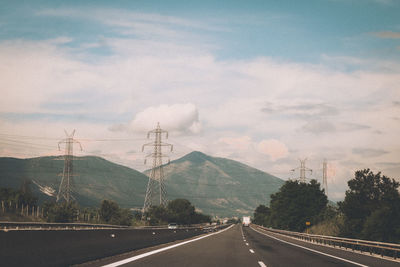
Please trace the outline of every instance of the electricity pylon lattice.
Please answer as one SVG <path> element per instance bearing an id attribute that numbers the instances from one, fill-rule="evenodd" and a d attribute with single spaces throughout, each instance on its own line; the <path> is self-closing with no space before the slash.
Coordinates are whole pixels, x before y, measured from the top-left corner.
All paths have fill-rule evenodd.
<path id="1" fill-rule="evenodd" d="M 291 170 L 293 172 L 298 169 L 299 169 L 300 173 L 300 177 L 297 179 L 302 183 L 306 183 L 306 172 L 309 171 L 312 175 L 312 169 L 306 168 L 305 163 L 307 159 L 307 158 L 303 159 L 299 159 L 300 163 L 300 166 L 296 168 Z"/>
<path id="2" fill-rule="evenodd" d="M 170 158 L 162 153 L 162 147 L 170 147 L 170 151 L 173 151 L 173 145 L 162 142 L 162 135 L 165 134 L 165 138 L 168 139 L 168 132 L 160 128 L 160 124 L 158 122 L 157 128 L 153 130 L 148 132 L 147 136 L 148 140 L 154 133 L 155 142 L 148 143 L 143 145 L 142 151 L 144 151 L 145 146 L 149 146 L 153 147 L 153 151 L 146 156 L 145 163 L 146 165 L 147 160 L 150 156 L 153 160 L 152 168 L 150 172 L 148 184 L 146 192 L 144 204 L 143 209 L 143 214 L 152 206 L 159 203 L 159 205 L 166 206 L 167 204 L 167 193 L 164 181 L 163 165 L 162 160 L 164 158 L 168 158 L 168 163 Z M 159 195 L 158 197 L 157 191 L 159 191 Z"/>
<path id="3" fill-rule="evenodd" d="M 328 173 L 327 161 L 328 160 L 324 159 L 323 164 L 323 187 L 325 191 L 326 196 L 328 196 L 328 187 L 327 182 L 328 176 L 327 172 Z"/>
<path id="4" fill-rule="evenodd" d="M 72 194 L 73 184 L 73 147 L 74 143 L 78 143 L 82 151 L 82 147 L 79 141 L 74 140 L 75 129 L 70 135 L 64 130 L 65 134 L 66 134 L 66 138 L 58 142 L 58 148 L 60 151 L 60 144 L 64 143 L 65 144 L 64 167 L 61 181 L 58 192 L 56 201 L 64 200 L 68 203 L 74 198 Z"/>

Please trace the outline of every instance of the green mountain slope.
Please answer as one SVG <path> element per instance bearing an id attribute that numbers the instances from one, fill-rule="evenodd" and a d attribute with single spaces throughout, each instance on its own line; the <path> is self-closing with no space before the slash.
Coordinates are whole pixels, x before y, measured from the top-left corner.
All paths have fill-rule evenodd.
<path id="1" fill-rule="evenodd" d="M 164 169 L 168 199 L 186 198 L 200 210 L 204 213 L 224 217 L 250 215 L 259 204 L 269 204 L 270 194 L 277 192 L 284 181 L 273 176 L 233 160 L 211 157 L 199 152 L 193 152 L 166 165 Z M 101 158 L 88 156 L 74 158 L 74 178 L 75 190 L 74 195 L 81 206 L 98 206 L 103 199 L 110 199 L 118 202 L 120 206 L 128 208 L 141 208 L 143 204 L 148 178 L 145 174 L 123 166 L 113 163 Z M 34 182 L 42 186 L 52 187 L 57 193 L 61 178 L 60 174 L 63 170 L 63 157 L 40 157 L 28 159 L 0 158 L 0 187 L 6 187 L 19 188 L 24 180 L 34 181 L 31 186 L 35 194 L 39 196 L 40 202 L 51 198 L 42 192 Z"/>
<path id="2" fill-rule="evenodd" d="M 110 199 L 116 201 L 123 207 L 142 207 L 143 201 L 148 179 L 144 174 L 129 168 L 108 161 L 98 157 L 86 156 L 88 157 L 75 157 L 73 162 L 74 174 L 74 195 L 81 206 L 98 206 L 103 199 Z M 40 157 L 38 158 L 23 159 L 7 158 L 0 158 L 0 187 L 6 187 L 19 188 L 24 180 L 34 181 L 40 185 L 50 187 L 57 192 L 61 179 L 60 173 L 62 174 L 64 162 L 62 157 Z M 52 198 L 41 192 L 38 186 L 32 183 L 31 187 L 34 193 L 39 196 L 40 202 Z"/>
<path id="3" fill-rule="evenodd" d="M 198 209 L 207 214 L 221 216 L 219 217 L 232 216 L 251 215 L 259 204 L 268 204 L 270 199 L 270 195 L 278 191 L 284 181 L 269 174 L 248 166 L 239 162 L 227 159 L 208 156 L 200 152 L 193 152 L 172 162 L 164 167 L 167 191 L 169 199 L 179 198 L 185 198 L 191 201 Z"/>

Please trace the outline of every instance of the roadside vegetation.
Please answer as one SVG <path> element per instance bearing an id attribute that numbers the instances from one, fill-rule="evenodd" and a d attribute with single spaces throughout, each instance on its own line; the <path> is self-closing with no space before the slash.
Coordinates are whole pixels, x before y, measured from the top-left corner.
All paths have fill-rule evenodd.
<path id="1" fill-rule="evenodd" d="M 328 208 L 327 205 L 328 201 L 324 191 L 320 189 L 320 184 L 315 180 L 311 180 L 311 183 L 301 183 L 298 181 L 288 181 L 281 187 L 277 193 L 271 195 L 270 207 L 261 204 L 255 211 L 253 223 L 259 224 L 279 229 L 295 231 L 304 231 L 307 227 L 306 222 L 312 224 L 316 224 L 323 220 L 323 216 Z"/>
<path id="2" fill-rule="evenodd" d="M 170 201 L 166 207 L 162 206 L 153 206 L 145 213 L 145 217 L 150 225 L 164 225 L 172 222 L 181 225 L 188 225 L 202 223 L 211 223 L 211 218 L 209 215 L 205 215 L 196 211 L 194 206 L 186 199 L 176 199 L 171 201 Z"/>
<path id="3" fill-rule="evenodd" d="M 131 226 L 152 225 L 164 225 L 173 222 L 182 225 L 187 225 L 200 223 L 211 222 L 211 217 L 203 214 L 196 211 L 194 206 L 187 199 L 177 199 L 170 201 L 166 207 L 162 206 L 154 206 L 149 209 L 144 216 L 146 220 L 142 222 L 142 213 L 119 207 L 117 203 L 111 200 L 103 200 L 98 207 L 80 207 L 76 201 L 67 202 L 46 201 L 39 206 L 37 197 L 32 193 L 29 182 L 24 182 L 18 190 L 10 188 L 0 188 L 0 221 L 35 222 L 73 223 L 71 222 L 83 223 L 106 224 Z"/>
<path id="4" fill-rule="evenodd" d="M 368 169 L 355 171 L 355 177 L 348 182 L 349 188 L 346 192 L 345 199 L 338 203 L 338 208 L 328 205 L 328 202 L 319 185 L 315 180 L 308 184 L 291 181 L 287 181 L 276 194 L 271 196 L 270 206 L 262 205 L 258 206 L 254 213 L 254 223 L 279 229 L 302 232 L 307 231 L 314 234 L 345 237 L 386 242 L 400 243 L 400 205 L 399 182 L 385 176 L 380 173 L 375 174 Z M 310 222 L 311 228 L 307 227 L 306 222 Z"/>

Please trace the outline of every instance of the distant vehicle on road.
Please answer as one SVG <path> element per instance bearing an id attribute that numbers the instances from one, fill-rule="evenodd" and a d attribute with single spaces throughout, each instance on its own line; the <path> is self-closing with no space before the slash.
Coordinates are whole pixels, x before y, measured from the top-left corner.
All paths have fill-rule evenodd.
<path id="1" fill-rule="evenodd" d="M 175 223 L 171 223 L 169 224 L 168 225 L 168 229 L 177 229 L 178 227 L 179 226 Z"/>
<path id="2" fill-rule="evenodd" d="M 250 216 L 243 216 L 242 223 L 242 225 L 248 227 L 250 224 L 251 223 Z"/>

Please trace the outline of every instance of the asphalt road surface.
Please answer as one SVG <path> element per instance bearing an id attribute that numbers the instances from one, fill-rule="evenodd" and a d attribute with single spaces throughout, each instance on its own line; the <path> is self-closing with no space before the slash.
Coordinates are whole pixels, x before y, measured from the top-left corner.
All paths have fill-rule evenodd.
<path id="1" fill-rule="evenodd" d="M 267 233 L 254 227 L 243 227 L 240 225 L 236 225 L 206 237 L 197 237 L 185 242 L 183 245 L 181 241 L 141 251 L 137 251 L 130 255 L 121 256 L 98 261 L 87 265 L 88 266 L 106 266 L 110 267 L 123 266 L 216 266 L 266 266 L 270 267 L 285 266 L 386 266 L 400 266 L 400 263 L 327 247 L 319 246 Z"/>

